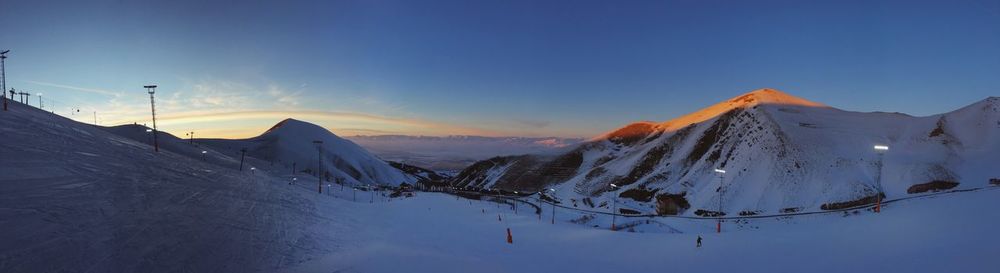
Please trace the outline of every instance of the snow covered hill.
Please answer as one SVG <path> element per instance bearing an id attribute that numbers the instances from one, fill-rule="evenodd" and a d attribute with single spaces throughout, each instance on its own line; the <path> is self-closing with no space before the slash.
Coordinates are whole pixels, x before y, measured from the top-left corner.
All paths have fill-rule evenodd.
<path id="1" fill-rule="evenodd" d="M 949 113 L 925 117 L 916 117 L 895 113 L 864 113 L 845 111 L 789 95 L 773 89 L 761 89 L 719 103 L 699 111 L 663 123 L 647 122 L 634 123 L 594 138 L 571 151 L 555 156 L 534 155 L 499 157 L 477 162 L 454 178 L 451 183 L 458 186 L 535 192 L 545 188 L 556 188 L 555 195 L 568 203 L 608 210 L 617 198 L 617 208 L 648 213 L 695 215 L 716 215 L 721 205 L 723 215 L 771 214 L 841 208 L 874 202 L 879 189 L 876 180 L 880 155 L 872 146 L 886 145 L 881 176 L 883 193 L 889 197 L 899 197 L 939 190 L 987 187 L 991 178 L 1000 178 L 996 165 L 1000 160 L 1000 98 L 991 97 Z"/>
<path id="2" fill-rule="evenodd" d="M 406 174 L 400 170 L 391 166 L 386 162 L 374 156 L 361 147 L 348 140 L 338 137 L 328 130 L 317 125 L 293 119 L 287 119 L 278 123 L 261 135 L 253 138 L 240 140 L 218 139 L 195 139 L 196 142 L 203 143 L 221 152 L 239 157 L 241 149 L 247 149 L 247 155 L 267 162 L 272 166 L 285 169 L 289 172 L 304 172 L 316 175 L 321 169 L 324 178 L 329 181 L 342 181 L 350 185 L 398 185 L 405 182 L 411 184 L 418 180 L 415 176 Z M 322 166 L 316 165 L 322 152 Z M 321 141 L 320 148 L 313 141 Z"/>

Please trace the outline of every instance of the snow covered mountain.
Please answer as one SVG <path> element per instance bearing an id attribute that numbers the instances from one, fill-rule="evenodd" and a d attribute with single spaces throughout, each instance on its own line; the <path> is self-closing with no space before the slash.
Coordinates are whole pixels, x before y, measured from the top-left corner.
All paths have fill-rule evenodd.
<path id="1" fill-rule="evenodd" d="M 293 119 L 285 119 L 257 137 L 240 140 L 218 139 L 195 139 L 196 142 L 204 143 L 216 150 L 238 156 L 241 149 L 247 149 L 247 155 L 267 162 L 271 165 L 287 169 L 288 173 L 297 172 L 304 172 L 315 175 L 321 170 L 324 178 L 330 181 L 342 181 L 350 185 L 398 185 L 405 182 L 411 184 L 418 180 L 415 176 L 409 175 L 371 154 L 361 147 L 348 140 L 339 137 L 328 130 L 317 125 Z M 316 165 L 322 153 L 322 166 Z M 318 146 L 314 141 L 322 141 Z"/>
<path id="2" fill-rule="evenodd" d="M 452 179 L 452 185 L 477 188 L 492 188 L 533 192 L 546 188 L 556 188 L 555 196 L 578 206 L 589 206 L 607 209 L 617 198 L 619 211 L 691 215 L 717 215 L 720 207 L 724 215 L 770 214 L 842 208 L 874 202 L 879 189 L 876 177 L 881 174 L 881 188 L 887 197 L 901 197 L 931 191 L 983 187 L 1000 174 L 996 167 L 1000 159 L 1000 98 L 991 97 L 952 112 L 924 117 L 916 117 L 895 113 L 865 113 L 844 111 L 770 89 L 761 89 L 719 103 L 690 114 L 664 122 L 638 122 L 598 136 L 571 151 L 555 156 L 532 155 L 499 157 L 477 162 Z M 884 154 L 883 167 L 879 173 L 880 153 L 873 149 L 874 144 L 890 146 Z"/>
<path id="3" fill-rule="evenodd" d="M 531 153 L 552 154 L 565 152 L 586 139 L 576 138 L 540 137 L 496 137 L 474 136 L 445 136 L 441 137 L 431 136 L 381 135 L 379 136 L 351 136 L 345 137 L 384 159 L 405 163 L 439 171 L 459 171 L 478 161 L 497 156 L 515 155 Z"/>

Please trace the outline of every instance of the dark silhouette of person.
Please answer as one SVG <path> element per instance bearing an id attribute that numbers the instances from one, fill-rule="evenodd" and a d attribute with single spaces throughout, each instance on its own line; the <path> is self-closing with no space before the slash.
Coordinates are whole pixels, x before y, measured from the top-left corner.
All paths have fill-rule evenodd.
<path id="1" fill-rule="evenodd" d="M 702 243 L 702 237 L 700 237 L 700 234 L 697 238 L 696 245 L 696 247 L 701 247 Z"/>

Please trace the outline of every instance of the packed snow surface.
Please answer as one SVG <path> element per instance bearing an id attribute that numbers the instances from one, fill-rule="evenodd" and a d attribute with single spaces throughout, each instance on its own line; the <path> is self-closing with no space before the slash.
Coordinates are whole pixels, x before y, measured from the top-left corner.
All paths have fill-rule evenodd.
<path id="1" fill-rule="evenodd" d="M 520 204 L 516 215 L 510 207 L 482 201 L 472 201 L 434 193 L 420 194 L 416 197 L 384 203 L 366 204 L 348 203 L 337 205 L 340 218 L 357 223 L 358 229 L 341 231 L 349 234 L 353 245 L 290 268 L 286 272 L 643 272 L 650 271 L 697 272 L 996 272 L 1000 262 L 992 257 L 1000 240 L 994 229 L 1000 220 L 1000 188 L 907 200 L 887 205 L 879 215 L 868 211 L 775 218 L 752 219 L 723 222 L 723 233 L 715 233 L 715 221 L 668 218 L 617 218 L 618 224 L 640 223 L 631 230 L 609 231 L 610 217 L 599 215 L 585 224 L 570 223 L 586 214 L 556 209 L 556 224 L 550 224 L 551 208 L 545 205 L 540 221 L 532 206 Z M 506 243 L 506 231 L 509 227 L 512 233 L 513 244 Z M 698 235 L 703 238 L 703 247 L 695 246 Z"/>

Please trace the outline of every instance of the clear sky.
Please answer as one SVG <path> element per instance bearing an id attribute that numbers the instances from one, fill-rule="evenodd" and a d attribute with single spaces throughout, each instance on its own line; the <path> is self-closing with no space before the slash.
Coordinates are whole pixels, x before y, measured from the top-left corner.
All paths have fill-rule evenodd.
<path id="1" fill-rule="evenodd" d="M 929 115 L 948 111 L 1000 93 L 1000 1 L 577 1 L 414 1 L 410 0 L 312 1 L 7 1 L 0 4 L 0 49 L 12 49 L 7 60 L 8 88 L 43 94 L 58 113 L 91 123 L 95 109 L 102 125 L 149 122 L 149 100 L 142 85 L 157 84 L 157 103 L 162 129 L 177 134 L 194 130 L 197 137 L 250 137 L 288 116 L 321 124 L 339 134 L 485 135 L 590 137 L 637 120 L 664 121 L 754 89 L 768 87 L 846 110 L 903 112 L 915 115 Z"/>

